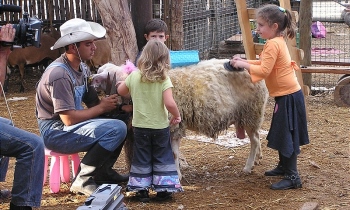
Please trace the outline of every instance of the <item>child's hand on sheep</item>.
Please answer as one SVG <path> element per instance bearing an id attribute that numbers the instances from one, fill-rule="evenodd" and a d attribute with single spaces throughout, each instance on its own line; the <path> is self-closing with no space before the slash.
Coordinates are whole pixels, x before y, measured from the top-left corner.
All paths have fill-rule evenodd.
<path id="1" fill-rule="evenodd" d="M 230 60 L 230 64 L 237 69 L 244 69 L 248 70 L 248 73 L 250 69 L 250 65 L 246 60 L 236 56 L 235 56 Z"/>
<path id="2" fill-rule="evenodd" d="M 170 124 L 172 125 L 179 124 L 181 121 L 181 117 L 180 116 L 178 117 L 174 117 L 172 116 L 170 120 Z"/>

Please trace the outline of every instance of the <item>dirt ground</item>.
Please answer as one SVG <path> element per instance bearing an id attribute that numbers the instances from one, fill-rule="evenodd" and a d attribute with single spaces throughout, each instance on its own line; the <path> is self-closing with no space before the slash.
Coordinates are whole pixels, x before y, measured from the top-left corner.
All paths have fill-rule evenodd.
<path id="1" fill-rule="evenodd" d="M 298 168 L 303 184 L 303 189 L 280 191 L 272 191 L 269 186 L 280 179 L 275 177 L 264 177 L 264 171 L 273 168 L 277 162 L 277 152 L 266 147 L 267 142 L 262 134 L 261 140 L 263 155 L 260 165 L 256 166 L 251 174 L 246 175 L 241 172 L 249 152 L 250 144 L 233 148 L 229 148 L 211 143 L 205 143 L 193 140 L 183 139 L 181 149 L 189 164 L 187 168 L 181 169 L 184 177 L 181 182 L 185 191 L 174 195 L 173 200 L 162 202 L 153 201 L 145 204 L 139 202 L 131 197 L 125 197 L 124 201 L 129 209 L 260 209 L 269 209 L 273 210 L 288 209 L 300 209 L 307 202 L 317 202 L 320 210 L 341 210 L 350 209 L 350 145 L 349 140 L 350 108 L 335 107 L 331 93 L 320 96 L 308 96 L 306 100 L 309 120 L 308 124 L 310 140 L 310 144 L 302 147 L 298 162 Z M 37 124 L 34 115 L 34 89 L 35 83 L 40 75 L 34 71 L 27 74 L 27 89 L 25 93 L 18 93 L 19 87 L 15 81 L 10 80 L 10 89 L 6 96 L 10 99 L 17 97 L 26 97 L 26 100 L 12 101 L 8 102 L 15 125 L 18 127 L 38 134 Z M 69 192 L 69 183 L 62 183 L 60 194 L 51 194 L 47 185 L 44 186 L 42 200 L 40 209 L 46 210 L 69 209 L 75 209 L 83 204 L 87 196 L 76 195 Z M 0 183 L 0 189 L 11 188 L 12 184 L 15 160 L 11 159 L 9 171 L 5 182 Z M 265 120 L 262 126 L 262 130 L 268 131 L 272 112 L 273 102 L 270 98 L 266 108 Z M 114 168 L 120 172 L 127 173 L 123 154 Z M 4 100 L 0 97 L 0 116 L 10 118 Z M 0 204 L 0 209 L 9 209 L 9 200 Z M 124 193 L 126 184 L 122 185 Z"/>

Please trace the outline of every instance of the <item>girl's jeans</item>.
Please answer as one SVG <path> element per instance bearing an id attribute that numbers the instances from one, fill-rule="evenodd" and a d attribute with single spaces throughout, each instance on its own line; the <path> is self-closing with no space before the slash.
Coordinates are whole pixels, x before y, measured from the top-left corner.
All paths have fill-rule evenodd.
<path id="1" fill-rule="evenodd" d="M 43 184 L 44 166 L 44 145 L 43 140 L 39 136 L 12 126 L 12 124 L 10 120 L 0 117 L 0 156 L 11 157 L 15 157 L 16 161 L 13 184 L 12 191 L 12 203 L 18 206 L 28 206 L 39 207 L 41 202 Z M 0 181 L 5 178 L 7 167 L 6 160 L 4 165 L 0 165 Z"/>

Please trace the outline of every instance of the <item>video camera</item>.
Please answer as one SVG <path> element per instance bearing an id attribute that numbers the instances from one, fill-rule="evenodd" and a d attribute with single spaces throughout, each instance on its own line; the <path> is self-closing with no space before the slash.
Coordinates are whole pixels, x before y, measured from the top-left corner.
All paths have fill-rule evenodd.
<path id="1" fill-rule="evenodd" d="M 22 48 L 30 46 L 40 47 L 41 31 L 41 27 L 42 21 L 39 19 L 35 17 L 29 17 L 28 12 L 24 12 L 22 20 L 21 18 L 18 24 L 13 24 L 13 28 L 17 29 L 16 30 L 15 37 L 13 42 L 2 42 L 0 43 L 4 46 L 15 46 L 13 45 L 21 46 Z M 17 13 L 22 11 L 22 8 L 20 6 L 12 5 L 6 5 L 0 4 L 0 14 L 3 14 L 3 12 L 15 12 Z M 0 29 L 1 31 L 1 27 L 0 25 Z"/>

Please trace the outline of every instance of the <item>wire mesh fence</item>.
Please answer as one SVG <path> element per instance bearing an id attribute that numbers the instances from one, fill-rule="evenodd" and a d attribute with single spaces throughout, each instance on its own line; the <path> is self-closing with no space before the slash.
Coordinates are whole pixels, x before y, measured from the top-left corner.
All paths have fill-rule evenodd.
<path id="1" fill-rule="evenodd" d="M 328 0 L 317 0 L 312 2 L 313 15 L 312 19 L 313 23 L 312 29 L 315 25 L 320 24 L 318 28 L 323 35 L 320 37 L 315 36 L 313 29 L 312 38 L 311 61 L 313 66 L 343 68 L 350 65 L 350 36 L 350 30 L 349 25 L 345 22 L 344 15 L 350 5 L 347 0 L 346 1 L 334 0 L 336 1 Z M 321 73 L 313 73 L 312 76 L 311 95 L 317 97 L 323 98 L 334 93 L 340 79 L 344 76 L 343 74 Z"/>

